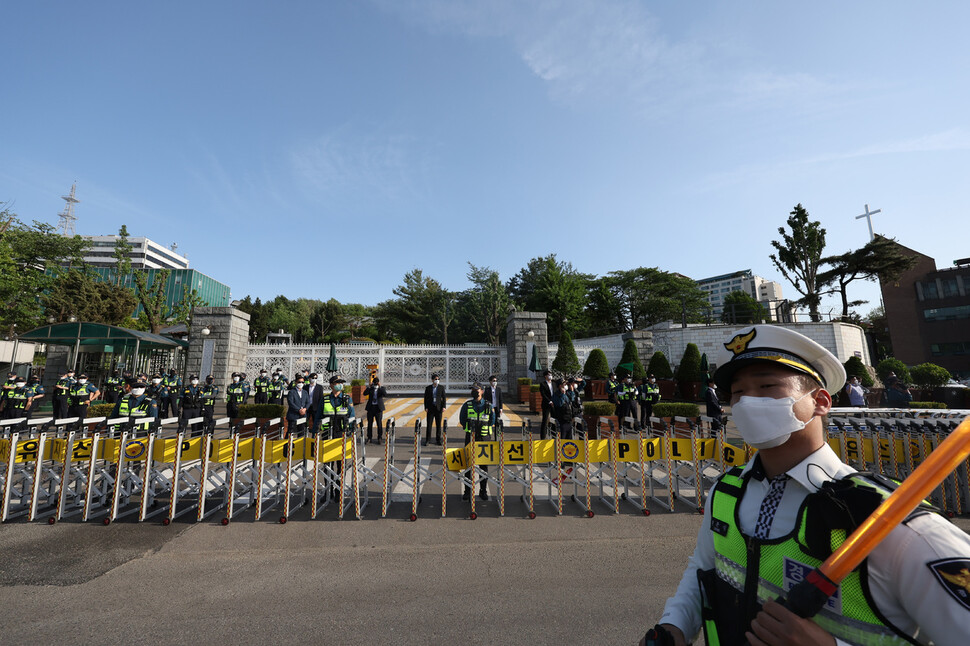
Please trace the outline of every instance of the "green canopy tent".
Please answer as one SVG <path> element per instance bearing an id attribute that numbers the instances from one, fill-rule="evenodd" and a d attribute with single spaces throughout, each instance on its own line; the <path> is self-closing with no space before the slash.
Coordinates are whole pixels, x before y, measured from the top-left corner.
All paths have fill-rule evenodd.
<path id="1" fill-rule="evenodd" d="M 18 336 L 17 341 L 27 341 L 52 345 L 68 346 L 73 349 L 69 365 L 76 370 L 79 356 L 82 352 L 132 357 L 129 367 L 133 372 L 139 369 L 139 360 L 146 351 L 150 353 L 157 350 L 175 351 L 188 349 L 187 341 L 99 323 L 73 322 L 75 323 L 58 323 L 40 327 Z"/>

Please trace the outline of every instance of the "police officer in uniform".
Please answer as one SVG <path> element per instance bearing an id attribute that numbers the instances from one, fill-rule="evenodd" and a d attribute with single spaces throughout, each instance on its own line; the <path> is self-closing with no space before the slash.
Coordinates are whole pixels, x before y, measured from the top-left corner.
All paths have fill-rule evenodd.
<path id="1" fill-rule="evenodd" d="M 226 393 L 227 414 L 230 419 L 238 418 L 238 407 L 245 402 L 245 388 L 241 381 L 240 374 L 235 372 L 231 376 L 231 383 L 227 386 Z"/>
<path id="2" fill-rule="evenodd" d="M 92 401 L 96 399 L 100 393 L 100 390 L 88 382 L 87 374 L 80 374 L 75 384 L 70 387 L 69 394 L 69 400 L 68 417 L 77 417 L 82 420 L 85 418 L 88 407 Z"/>
<path id="3" fill-rule="evenodd" d="M 321 397 L 318 405 L 316 418 L 319 422 L 318 427 L 325 437 L 332 439 L 339 437 L 349 420 L 355 417 L 355 412 L 351 397 L 343 389 L 346 380 L 338 376 L 332 376 L 329 381 L 331 391 Z"/>
<path id="4" fill-rule="evenodd" d="M 4 417 L 8 419 L 26 418 L 29 419 L 30 415 L 29 407 L 33 399 L 32 389 L 27 386 L 26 378 L 21 377 L 17 377 L 14 383 L 14 389 L 4 391 L 5 403 Z"/>
<path id="5" fill-rule="evenodd" d="M 472 399 L 467 400 L 462 406 L 459 413 L 459 421 L 461 426 L 465 431 L 465 445 L 470 444 L 474 435 L 475 442 L 490 441 L 495 420 L 495 414 L 490 403 L 483 396 L 484 390 L 481 384 L 476 382 L 472 385 L 471 390 Z M 488 501 L 487 480 L 483 478 L 480 484 L 480 498 Z M 463 500 L 470 500 L 471 494 L 471 484 L 466 484 L 464 489 Z M 467 470 L 465 476 L 471 478 L 471 470 Z M 487 472 L 488 466 L 480 467 Z"/>
<path id="6" fill-rule="evenodd" d="M 243 388 L 243 405 L 248 403 L 251 391 L 251 385 L 249 381 L 245 372 L 239 373 L 240 378 L 240 382 Z"/>
<path id="7" fill-rule="evenodd" d="M 617 381 L 615 372 L 610 371 L 608 375 L 606 391 L 607 393 L 608 401 L 617 405 L 617 398 L 616 394 L 619 384 Z"/>
<path id="8" fill-rule="evenodd" d="M 175 368 L 170 368 L 169 373 L 163 378 L 162 385 L 166 388 L 162 393 L 160 408 L 160 413 L 164 418 L 170 415 L 177 415 L 179 410 L 179 398 L 182 385 L 182 381 L 178 376 Z"/>
<path id="9" fill-rule="evenodd" d="M 254 391 L 254 404 L 264 404 L 269 403 L 269 392 L 270 380 L 267 376 L 267 372 L 264 368 L 260 372 L 258 377 L 254 379 L 253 385 Z"/>
<path id="10" fill-rule="evenodd" d="M 105 401 L 112 404 L 116 403 L 121 394 L 123 383 L 118 371 L 114 370 L 111 375 L 105 378 L 104 385 L 105 397 Z"/>
<path id="11" fill-rule="evenodd" d="M 148 394 L 145 380 L 137 379 L 131 382 L 129 392 L 121 396 L 116 403 L 111 418 L 126 417 L 159 419 L 159 412 L 157 402 Z"/>
<path id="12" fill-rule="evenodd" d="M 75 372 L 71 369 L 65 369 L 60 378 L 56 383 L 54 388 L 53 407 L 53 415 L 55 419 L 62 419 L 68 417 L 68 400 L 70 388 L 74 385 L 74 381 L 73 376 Z"/>
<path id="13" fill-rule="evenodd" d="M 274 404 L 281 404 L 282 402 L 284 386 L 284 381 L 280 373 L 275 372 L 272 377 L 267 386 L 267 403 Z"/>
<path id="14" fill-rule="evenodd" d="M 45 396 L 45 390 L 41 383 L 38 375 L 32 375 L 28 381 L 27 388 L 31 391 L 30 398 L 27 408 L 28 419 L 32 413 L 39 409 L 40 405 L 40 400 Z"/>
<path id="15" fill-rule="evenodd" d="M 633 407 L 636 394 L 636 389 L 632 382 L 632 375 L 628 372 L 621 382 L 616 385 L 615 391 L 615 395 L 617 403 L 616 412 L 620 425 L 625 426 L 627 417 L 636 416 Z"/>
<path id="16" fill-rule="evenodd" d="M 201 417 L 204 400 L 203 390 L 199 385 L 199 380 L 197 375 L 190 375 L 189 380 L 189 385 L 183 388 L 179 399 L 181 403 L 181 413 L 180 417 L 179 430 L 186 430 L 188 420 L 194 418 Z M 192 426 L 192 433 L 198 432 L 202 428 L 202 424 L 197 423 Z"/>
<path id="17" fill-rule="evenodd" d="M 694 640 L 703 625 L 707 643 L 766 645 L 797 643 L 827 644 L 844 643 L 934 643 L 938 646 L 967 644 L 970 633 L 970 536 L 930 509 L 919 508 L 871 551 L 867 559 L 840 584 L 836 602 L 809 620 L 800 617 L 771 599 L 819 565 L 892 490 L 892 482 L 861 474 L 842 462 L 826 441 L 824 418 L 832 406 L 831 394 L 845 383 L 843 364 L 824 347 L 796 332 L 768 324 L 744 329 L 724 343 L 714 380 L 731 397 L 732 417 L 743 439 L 759 451 L 750 463 L 724 473 L 708 496 L 697 545 L 675 595 L 668 600 L 658 626 L 641 643 L 682 645 Z"/>
<path id="18" fill-rule="evenodd" d="M 16 373 L 10 372 L 6 381 L 2 387 L 2 393 L 0 393 L 0 410 L 3 414 L 3 418 L 7 419 L 13 417 L 9 414 L 12 409 L 8 401 L 8 395 L 13 392 L 16 388 L 18 377 Z"/>
<path id="19" fill-rule="evenodd" d="M 205 429 L 207 433 L 212 433 L 214 429 L 214 407 L 218 394 L 218 388 L 214 383 L 213 375 L 207 375 L 205 384 L 202 388 L 202 413 L 205 420 Z"/>
<path id="20" fill-rule="evenodd" d="M 649 425 L 649 420 L 652 415 L 653 406 L 660 401 L 660 394 L 659 387 L 656 383 L 655 375 L 651 374 L 647 379 L 643 380 L 637 391 L 637 396 L 639 407 L 641 426 L 645 428 Z"/>

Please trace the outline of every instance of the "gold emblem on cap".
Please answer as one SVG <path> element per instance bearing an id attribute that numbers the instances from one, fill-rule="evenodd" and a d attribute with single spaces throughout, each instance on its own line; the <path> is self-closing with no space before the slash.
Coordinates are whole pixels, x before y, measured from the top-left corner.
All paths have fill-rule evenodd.
<path id="1" fill-rule="evenodd" d="M 755 328 L 747 334 L 739 334 L 732 338 L 729 342 L 724 344 L 724 347 L 732 352 L 735 356 L 746 350 L 751 341 L 755 338 L 757 330 Z"/>

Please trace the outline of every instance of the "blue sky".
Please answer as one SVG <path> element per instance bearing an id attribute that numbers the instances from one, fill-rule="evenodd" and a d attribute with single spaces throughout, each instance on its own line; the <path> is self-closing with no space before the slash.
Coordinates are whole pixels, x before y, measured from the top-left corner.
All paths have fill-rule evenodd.
<path id="1" fill-rule="evenodd" d="M 285 295 L 375 304 L 390 297 L 406 271 L 417 266 L 452 290 L 466 289 L 466 261 L 494 268 L 506 280 L 533 257 L 553 253 L 587 273 L 652 265 L 698 278 L 749 268 L 767 278 L 782 280 L 767 258 L 790 209 L 800 201 L 827 229 L 831 254 L 862 246 L 868 238 L 862 205 L 883 209 L 873 220 L 875 230 L 937 259 L 939 267 L 969 255 L 963 202 L 970 164 L 968 4 L 889 2 L 722 2 L 377 0 L 352 2 L 7 2 L 0 9 L 5 30 L 0 49 L 0 195 L 22 219 L 55 222 L 71 183 L 78 182 L 77 232 L 109 235 L 126 223 L 132 234 L 179 245 L 194 267 L 231 286 L 234 297 Z M 853 290 L 849 296 L 879 301 L 873 286 Z"/>

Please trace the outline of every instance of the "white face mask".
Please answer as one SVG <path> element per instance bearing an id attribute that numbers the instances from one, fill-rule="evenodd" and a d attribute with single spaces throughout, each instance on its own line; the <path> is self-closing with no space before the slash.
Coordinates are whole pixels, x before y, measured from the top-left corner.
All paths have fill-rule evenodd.
<path id="1" fill-rule="evenodd" d="M 194 379 L 190 381 L 191 385 L 198 385 L 199 381 L 198 379 Z"/>
<path id="2" fill-rule="evenodd" d="M 235 383 L 239 381 L 239 377 L 232 377 L 232 381 Z"/>
<path id="3" fill-rule="evenodd" d="M 21 389 L 25 387 L 26 386 L 26 382 L 16 382 L 16 388 Z"/>
<path id="4" fill-rule="evenodd" d="M 87 383 L 87 379 L 79 379 L 78 382 L 79 384 L 83 384 L 82 385 Z"/>
<path id="5" fill-rule="evenodd" d="M 138 397 L 142 396 L 145 392 L 145 388 L 132 388 L 130 392 L 133 396 Z"/>
<path id="6" fill-rule="evenodd" d="M 813 394 L 810 392 L 797 399 L 790 397 L 780 398 L 741 396 L 739 400 L 731 406 L 731 415 L 745 442 L 759 450 L 773 448 L 786 442 L 792 434 L 804 428 L 807 424 L 796 417 L 793 408 L 794 404 Z"/>
<path id="7" fill-rule="evenodd" d="M 343 384 L 338 384 L 340 383 L 333 385 L 333 390 L 337 392 L 338 392 L 342 391 L 343 387 Z"/>
<path id="8" fill-rule="evenodd" d="M 434 379 L 436 380 L 433 380 L 433 384 L 436 385 L 440 384 L 438 379 Z"/>
<path id="9" fill-rule="evenodd" d="M 303 382 L 299 382 L 296 384 L 296 388 L 300 390 L 304 387 L 304 383 Z"/>

